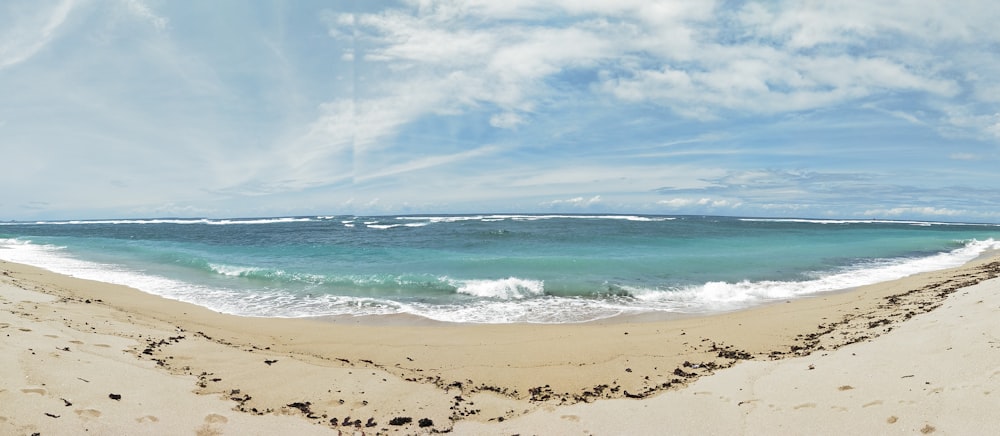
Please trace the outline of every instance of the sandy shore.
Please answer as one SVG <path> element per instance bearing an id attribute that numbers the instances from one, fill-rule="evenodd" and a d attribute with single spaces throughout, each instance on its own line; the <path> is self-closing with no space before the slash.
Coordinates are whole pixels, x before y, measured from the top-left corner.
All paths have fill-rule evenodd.
<path id="1" fill-rule="evenodd" d="M 577 325 L 377 325 L 302 319 L 257 319 L 222 315 L 200 307 L 152 296 L 126 287 L 71 278 L 17 264 L 0 262 L 0 434 L 407 434 L 452 431 L 458 434 L 783 434 L 904 433 L 973 434 L 1000 427 L 993 397 L 1000 392 L 1000 287 L 1000 260 L 979 260 L 956 269 L 722 315 L 663 321 L 627 321 Z"/>

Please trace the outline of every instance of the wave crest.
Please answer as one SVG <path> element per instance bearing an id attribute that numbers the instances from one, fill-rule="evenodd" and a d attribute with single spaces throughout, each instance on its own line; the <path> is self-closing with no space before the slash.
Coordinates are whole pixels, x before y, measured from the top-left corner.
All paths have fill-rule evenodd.
<path id="1" fill-rule="evenodd" d="M 503 299 L 507 300 L 514 299 L 522 299 L 544 295 L 544 281 L 523 279 L 514 277 L 495 280 L 466 280 L 456 283 L 456 292 L 482 298 Z"/>

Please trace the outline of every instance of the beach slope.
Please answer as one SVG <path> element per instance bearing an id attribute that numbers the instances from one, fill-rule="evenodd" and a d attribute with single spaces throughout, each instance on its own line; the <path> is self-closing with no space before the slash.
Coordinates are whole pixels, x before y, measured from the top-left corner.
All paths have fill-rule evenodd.
<path id="1" fill-rule="evenodd" d="M 723 314 L 667 320 L 627 319 L 576 325 L 469 325 L 414 323 L 405 320 L 381 323 L 303 319 L 259 319 L 231 316 L 119 286 L 67 277 L 24 265 L 0 263 L 0 434 L 328 434 L 332 433 L 407 434 L 453 431 L 459 434 L 663 434 L 793 434 L 910 432 L 966 434 L 1000 426 L 990 400 L 1000 392 L 1000 328 L 995 321 L 1000 309 L 1000 261 L 981 259 L 959 268 L 922 274 L 891 282 Z"/>
<path id="2" fill-rule="evenodd" d="M 911 320 L 875 340 L 865 341 L 828 352 L 822 351 L 803 357 L 771 361 L 746 361 L 708 377 L 703 377 L 682 390 L 673 390 L 642 401 L 619 399 L 547 409 L 504 422 L 489 424 L 462 422 L 454 427 L 458 434 L 669 434 L 763 435 L 768 434 L 803 435 L 882 434 L 934 434 L 975 435 L 994 434 L 1000 426 L 1000 414 L 995 413 L 1000 400 L 1000 301 L 1000 280 L 994 279 L 959 290 L 942 307 Z"/>

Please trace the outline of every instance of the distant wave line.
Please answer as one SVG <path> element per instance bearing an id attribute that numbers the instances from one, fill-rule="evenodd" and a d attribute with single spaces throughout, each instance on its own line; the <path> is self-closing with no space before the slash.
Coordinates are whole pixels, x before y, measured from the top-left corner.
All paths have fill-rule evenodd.
<path id="1" fill-rule="evenodd" d="M 1000 224 L 970 223 L 954 222 L 919 221 L 905 220 L 869 219 L 814 219 L 792 218 L 738 218 L 739 221 L 750 222 L 809 223 L 816 224 L 904 224 L 920 226 L 941 225 L 946 226 L 950 225 L 957 226 L 1000 226 Z"/>

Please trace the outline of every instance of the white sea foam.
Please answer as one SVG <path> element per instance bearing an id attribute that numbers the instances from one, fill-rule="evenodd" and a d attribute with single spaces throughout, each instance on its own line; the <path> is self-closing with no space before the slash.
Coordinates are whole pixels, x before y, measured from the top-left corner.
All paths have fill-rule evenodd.
<path id="1" fill-rule="evenodd" d="M 431 223 L 447 223 L 467 221 L 475 221 L 492 222 L 508 220 L 517 221 L 531 221 L 557 219 L 624 220 L 642 222 L 658 222 L 674 220 L 677 218 L 671 217 L 660 217 L 625 215 L 516 215 L 494 214 L 492 215 L 473 215 L 451 216 L 402 216 L 396 218 L 402 220 L 425 220 Z"/>
<path id="2" fill-rule="evenodd" d="M 219 264 L 209 264 L 210 269 L 217 274 L 234 277 L 243 277 L 262 270 L 261 268 L 253 267 L 247 267 Z"/>
<path id="3" fill-rule="evenodd" d="M 239 225 L 262 224 L 287 223 L 298 222 L 310 222 L 314 220 L 310 218 L 299 218 L 286 217 L 282 218 L 252 219 L 234 219 L 210 220 L 205 224 L 216 225 Z"/>
<path id="4" fill-rule="evenodd" d="M 297 317 L 328 315 L 379 315 L 406 313 L 446 322 L 497 323 L 525 322 L 530 323 L 557 323 L 589 321 L 622 314 L 654 311 L 690 313 L 700 313 L 743 308 L 768 301 L 798 297 L 896 279 L 916 273 L 953 267 L 966 263 L 988 250 L 1000 250 L 1000 242 L 991 239 L 970 241 L 958 249 L 924 258 L 885 260 L 860 265 L 805 281 L 712 282 L 680 289 L 652 289 L 622 286 L 628 295 L 602 298 L 562 297 L 545 295 L 543 281 L 512 277 L 496 280 L 463 280 L 440 278 L 455 287 L 457 293 L 480 298 L 474 303 L 438 304 L 322 294 L 303 296 L 280 290 L 245 290 L 203 286 L 148 274 L 120 266 L 80 260 L 70 257 L 61 246 L 32 244 L 29 240 L 0 239 L 0 259 L 43 267 L 56 272 L 77 277 L 130 286 L 151 293 L 203 306 L 220 312 L 248 316 Z M 210 267 L 218 273 L 230 276 L 244 276 L 258 272 L 259 268 L 214 264 Z"/>
<path id="5" fill-rule="evenodd" d="M 310 218 L 282 217 L 282 218 L 238 219 L 207 219 L 203 218 L 197 219 L 126 219 L 104 220 L 76 220 L 54 221 L 37 221 L 31 224 L 40 225 L 90 225 L 101 224 L 105 225 L 138 224 L 144 225 L 157 224 L 167 224 L 190 225 L 194 224 L 213 225 L 245 225 L 302 222 L 309 222 L 314 220 Z M 26 223 L 18 222 L 2 222 L 0 225 L 23 225 Z"/>
<path id="6" fill-rule="evenodd" d="M 318 216 L 312 217 L 239 218 L 223 219 L 195 218 L 84 220 L 73 220 L 37 221 L 30 224 L 41 225 L 85 225 L 110 224 L 119 225 L 124 224 L 141 225 L 164 224 L 191 225 L 251 225 L 285 223 L 339 220 L 343 225 L 354 224 L 358 217 L 353 220 L 347 220 L 340 216 Z M 630 215 L 517 215 L 496 214 L 490 215 L 428 216 L 413 216 L 385 217 L 391 219 L 417 221 L 425 221 L 425 223 L 416 223 L 405 225 L 411 227 L 415 227 L 433 223 L 447 223 L 467 221 L 473 221 L 494 222 L 508 220 L 517 221 L 532 221 L 554 219 L 622 220 L 641 222 L 658 222 L 675 220 L 675 217 L 661 217 Z M 385 227 L 393 224 L 386 224 L 373 217 L 364 217 L 363 224 L 373 228 L 391 228 L 399 226 Z M 24 225 L 24 222 L 0 222 L 0 225 Z"/>
<path id="7" fill-rule="evenodd" d="M 328 295 L 321 298 L 304 300 L 300 297 L 281 290 L 259 290 L 248 292 L 241 290 L 203 286 L 132 270 L 120 266 L 76 259 L 66 254 L 62 247 L 35 244 L 22 240 L 0 239 L 0 258 L 7 261 L 42 267 L 54 272 L 80 278 L 129 286 L 148 293 L 198 305 L 223 313 L 245 316 L 280 317 L 298 317 L 328 314 L 381 314 L 398 313 L 389 301 L 367 304 L 370 308 L 360 312 L 351 308 L 367 305 L 361 299 Z M 259 269 L 213 264 L 212 269 L 221 274 L 239 277 Z M 326 312 L 324 308 L 341 308 Z"/>
<path id="8" fill-rule="evenodd" d="M 767 301 L 805 296 L 829 291 L 840 290 L 892 280 L 923 272 L 957 267 L 974 259 L 985 251 L 1000 249 L 1000 242 L 990 239 L 982 241 L 970 241 L 963 247 L 947 252 L 923 258 L 885 260 L 854 266 L 837 273 L 822 276 L 812 280 L 802 281 L 742 281 L 734 283 L 712 282 L 677 290 L 661 290 L 624 287 L 633 297 L 646 303 L 645 307 L 652 309 L 704 312 L 736 309 Z"/>
<path id="9" fill-rule="evenodd" d="M 399 220 L 413 220 L 426 221 L 432 223 L 444 223 L 481 220 L 485 218 L 483 215 L 472 215 L 470 216 L 405 216 L 395 217 Z"/>
<path id="10" fill-rule="evenodd" d="M 420 303 L 399 305 L 399 312 L 415 315 L 442 322 L 499 324 L 508 323 L 523 323 L 556 324 L 571 322 L 584 322 L 608 318 L 626 313 L 636 312 L 634 308 L 602 300 L 596 300 L 545 296 L 547 297 L 519 300 L 486 300 L 473 305 L 433 305 Z"/>
<path id="11" fill-rule="evenodd" d="M 517 300 L 544 295 L 544 285 L 543 281 L 509 277 L 509 278 L 494 280 L 449 280 L 457 289 L 458 293 L 484 298 L 503 299 L 509 300 L 513 298 Z"/>
<path id="12" fill-rule="evenodd" d="M 418 227 L 422 227 L 427 225 L 430 223 L 416 223 L 394 224 L 378 224 L 374 223 L 370 224 L 366 223 L 366 227 L 374 229 L 382 230 L 395 228 L 400 227 L 411 227 L 409 228 Z"/>
<path id="13" fill-rule="evenodd" d="M 931 226 L 935 225 L 948 226 L 1000 226 L 1000 224 L 995 225 L 991 224 L 982 224 L 951 222 L 919 221 L 897 220 L 873 219 L 809 219 L 787 218 L 739 218 L 738 221 L 751 222 L 801 223 L 824 224 L 904 224 L 918 226 Z"/>
<path id="14" fill-rule="evenodd" d="M 129 286 L 154 294 L 189 301 L 183 296 L 190 295 L 199 295 L 204 291 L 211 292 L 211 290 L 179 281 L 128 270 L 119 266 L 76 259 L 66 254 L 61 247 L 50 245 L 39 245 L 24 241 L 8 240 L 0 240 L 0 246 L 13 249 L 0 251 L 0 258 L 9 261 L 42 267 L 54 272 L 75 277 Z M 190 302 L 210 307 L 210 299 L 200 300 Z"/>

